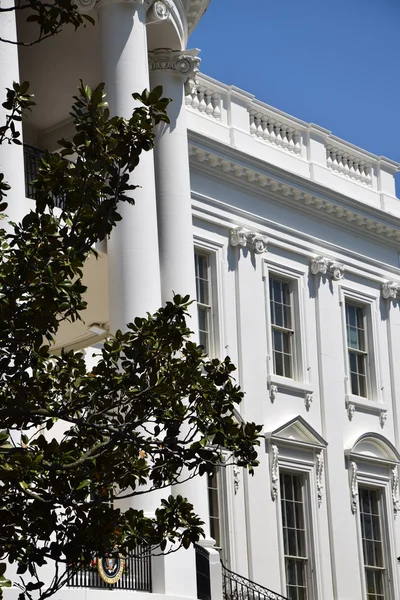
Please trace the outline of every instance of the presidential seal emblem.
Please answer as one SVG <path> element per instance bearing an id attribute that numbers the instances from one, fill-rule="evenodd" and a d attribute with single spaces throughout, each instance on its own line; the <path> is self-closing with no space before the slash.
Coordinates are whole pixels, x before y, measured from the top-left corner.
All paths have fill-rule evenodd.
<path id="1" fill-rule="evenodd" d="M 122 575 L 124 570 L 125 564 L 124 558 L 120 554 L 116 553 L 111 553 L 99 558 L 97 562 L 98 572 L 103 581 L 109 584 L 114 584 L 118 582 Z"/>

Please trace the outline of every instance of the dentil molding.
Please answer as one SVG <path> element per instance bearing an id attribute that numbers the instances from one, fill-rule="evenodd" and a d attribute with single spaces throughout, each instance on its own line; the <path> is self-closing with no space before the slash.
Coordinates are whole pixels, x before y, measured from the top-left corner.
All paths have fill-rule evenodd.
<path id="1" fill-rule="evenodd" d="M 321 256 L 317 256 L 310 259 L 310 272 L 315 275 L 319 274 L 324 275 L 329 275 L 334 281 L 338 281 L 343 279 L 345 269 L 343 264 L 325 257 Z"/>
<path id="2" fill-rule="evenodd" d="M 247 190 L 251 187 L 260 190 L 267 190 L 287 202 L 291 202 L 293 206 L 305 206 L 316 214 L 324 214 L 330 218 L 336 218 L 345 223 L 365 231 L 369 234 L 373 234 L 384 238 L 385 242 L 389 240 L 395 246 L 400 240 L 400 228 L 381 221 L 379 216 L 367 216 L 355 207 L 346 207 L 342 205 L 340 200 L 323 198 L 310 192 L 303 191 L 288 183 L 284 183 L 255 169 L 249 168 L 235 162 L 234 158 L 226 158 L 219 155 L 217 151 L 211 151 L 197 146 L 196 142 L 192 141 L 189 145 L 189 155 L 198 168 L 207 172 L 211 170 L 224 179 L 232 178 L 236 185 L 238 180 Z"/>
<path id="3" fill-rule="evenodd" d="M 153 51 L 149 52 L 149 66 L 150 72 L 154 72 L 162 70 L 166 70 L 171 72 L 184 78 L 185 82 L 194 79 L 198 72 L 201 60 L 198 56 L 199 50 L 195 49 L 182 51 L 174 51 L 170 49 L 161 48 Z"/>
<path id="4" fill-rule="evenodd" d="M 395 299 L 399 297 L 400 297 L 400 284 L 393 281 L 383 282 L 381 289 L 381 294 L 384 299 Z"/>
<path id="5" fill-rule="evenodd" d="M 229 241 L 230 245 L 234 247 L 239 246 L 244 247 L 248 247 L 253 250 L 257 254 L 262 254 L 267 252 L 267 247 L 268 241 L 266 237 L 256 233 L 256 232 L 241 227 L 230 229 L 229 237 Z"/>

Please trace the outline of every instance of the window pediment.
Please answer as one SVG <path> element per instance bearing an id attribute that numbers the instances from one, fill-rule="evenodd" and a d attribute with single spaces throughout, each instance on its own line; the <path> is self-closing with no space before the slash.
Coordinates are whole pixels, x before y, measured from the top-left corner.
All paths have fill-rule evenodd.
<path id="1" fill-rule="evenodd" d="M 370 432 L 364 434 L 357 439 L 346 452 L 346 455 L 350 456 L 351 460 L 361 460 L 379 463 L 392 464 L 400 464 L 400 455 L 392 443 L 382 435 Z"/>
<path id="2" fill-rule="evenodd" d="M 303 417 L 298 416 L 269 433 L 265 434 L 267 439 L 268 439 L 273 443 L 278 445 L 283 443 L 284 444 L 303 446 L 310 448 L 322 449 L 327 447 L 327 443 L 307 422 Z"/>

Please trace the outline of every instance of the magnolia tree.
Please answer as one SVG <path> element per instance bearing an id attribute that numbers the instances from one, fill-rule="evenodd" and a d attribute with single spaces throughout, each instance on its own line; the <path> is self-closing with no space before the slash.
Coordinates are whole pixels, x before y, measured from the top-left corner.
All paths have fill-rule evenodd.
<path id="1" fill-rule="evenodd" d="M 103 83 L 93 90 L 81 84 L 71 112 L 76 132 L 72 139 L 59 141 L 59 152 L 43 156 L 34 186 L 36 201 L 22 221 L 0 229 L 0 554 L 3 558 L 0 586 L 12 585 L 7 579 L 6 564 L 16 563 L 21 600 L 36 598 L 45 599 L 60 589 L 77 570 L 90 564 L 94 557 L 111 551 L 132 552 L 140 545 L 160 551 L 188 546 L 201 538 L 203 523 L 188 500 L 173 491 L 175 485 L 193 477 L 213 472 L 224 456 L 252 472 L 257 463 L 258 425 L 236 421 L 233 413 L 244 397 L 231 375 L 235 369 L 228 357 L 221 361 L 206 357 L 203 348 L 195 344 L 187 323 L 189 297 L 177 296 L 154 314 L 138 319 L 105 341 L 97 365 L 88 371 L 82 352 L 67 351 L 55 356 L 51 351 L 61 322 L 80 320 L 85 304 L 82 270 L 96 243 L 109 235 L 120 218 L 118 207 L 123 202 L 133 204 L 134 188 L 129 179 L 143 152 L 153 148 L 155 125 L 166 120 L 167 101 L 160 88 L 132 96 L 136 106 L 130 118 L 111 117 L 105 100 Z M 60 30 L 65 24 L 82 25 L 83 18 L 68 0 L 48 4 L 29 0 L 29 19 L 38 25 L 37 41 Z M 17 123 L 35 106 L 27 83 L 15 83 L 7 90 L 5 123 L 0 125 L 0 144 L 21 144 Z M 135 497 L 165 488 L 166 494 L 152 518 L 135 507 L 121 511 L 115 499 Z M 0 212 L 5 220 L 10 189 L 6 174 L 0 174 Z M 51 580 L 42 581 L 41 572 L 43 566 L 53 566 Z"/>

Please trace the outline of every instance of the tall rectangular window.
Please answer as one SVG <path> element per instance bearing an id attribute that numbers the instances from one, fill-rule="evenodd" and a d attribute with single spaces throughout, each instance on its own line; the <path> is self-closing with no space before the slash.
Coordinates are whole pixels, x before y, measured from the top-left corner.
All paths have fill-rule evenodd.
<path id="1" fill-rule="evenodd" d="M 208 491 L 209 507 L 210 529 L 211 537 L 215 540 L 217 549 L 221 549 L 221 523 L 219 494 L 217 472 L 215 471 L 213 475 L 208 475 Z"/>
<path id="2" fill-rule="evenodd" d="M 346 302 L 346 328 L 349 366 L 351 389 L 351 393 L 358 396 L 367 397 L 367 353 L 365 323 L 365 311 L 364 307 L 352 303 Z"/>
<path id="3" fill-rule="evenodd" d="M 385 580 L 386 576 L 380 505 L 380 492 L 375 489 L 360 487 L 359 492 L 361 530 L 367 597 L 368 600 L 385 600 Z"/>
<path id="4" fill-rule="evenodd" d="M 212 326 L 211 288 L 210 271 L 210 266 L 209 255 L 196 251 L 195 256 L 196 295 L 197 299 L 199 330 L 199 341 L 200 345 L 204 346 L 205 351 L 208 355 L 211 350 Z"/>
<path id="5" fill-rule="evenodd" d="M 308 555 L 306 533 L 304 495 L 304 476 L 299 474 L 281 473 L 280 478 L 281 508 L 282 516 L 283 538 L 286 581 L 286 592 L 288 600 L 309 600 L 307 581 L 308 577 Z"/>
<path id="6" fill-rule="evenodd" d="M 293 339 L 294 335 L 293 322 L 293 313 L 291 287 L 290 282 L 272 276 L 269 281 L 270 287 L 270 304 L 272 335 L 273 367 L 275 374 L 290 378 L 293 378 Z"/>

